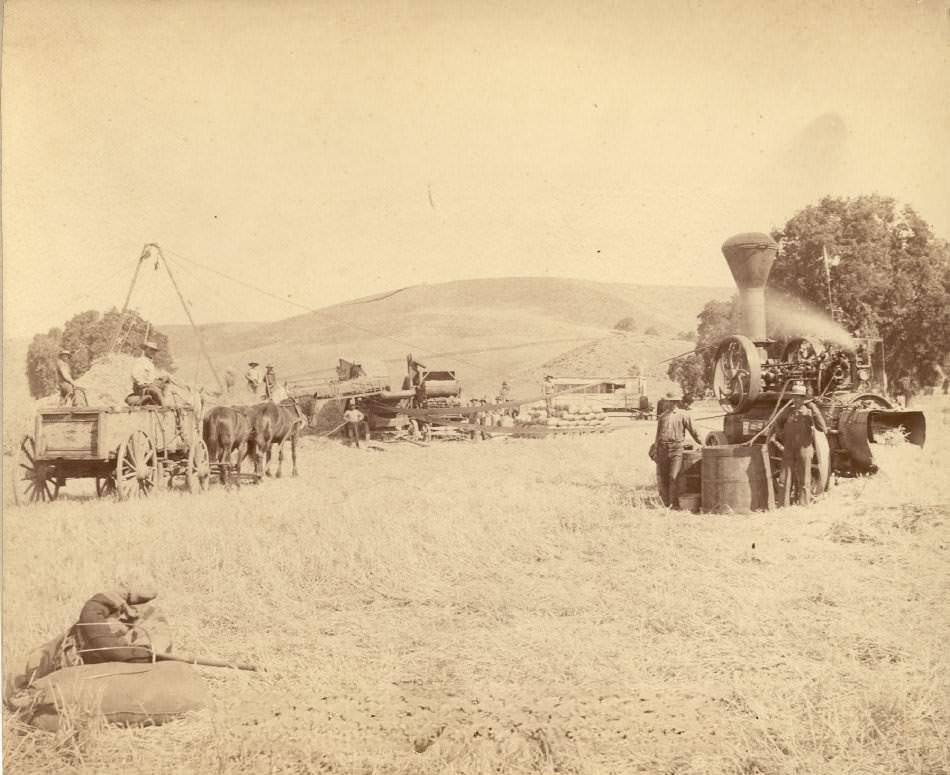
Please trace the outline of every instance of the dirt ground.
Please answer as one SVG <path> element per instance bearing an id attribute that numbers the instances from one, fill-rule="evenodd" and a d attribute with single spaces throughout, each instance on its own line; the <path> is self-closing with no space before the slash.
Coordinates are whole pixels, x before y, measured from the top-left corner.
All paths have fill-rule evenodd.
<path id="1" fill-rule="evenodd" d="M 640 422 L 606 436 L 387 446 L 357 451 L 313 436 L 300 442 L 299 477 L 194 496 L 173 492 L 131 503 L 100 502 L 86 495 L 4 513 L 3 652 L 7 665 L 72 623 L 86 597 L 110 585 L 121 568 L 139 566 L 154 580 L 182 651 L 256 662 L 258 674 L 198 667 L 212 689 L 213 707 L 161 727 L 122 729 L 79 717 L 56 735 L 31 730 L 6 713 L 3 724 L 4 768 L 11 773 L 467 773 L 732 773 L 744 775 L 950 773 L 950 616 L 950 492 L 946 462 L 950 447 L 950 402 L 924 398 L 930 436 L 924 453 L 892 456 L 888 470 L 872 478 L 841 480 L 815 506 L 744 516 L 675 514 L 658 506 L 647 449 L 653 425 Z"/>

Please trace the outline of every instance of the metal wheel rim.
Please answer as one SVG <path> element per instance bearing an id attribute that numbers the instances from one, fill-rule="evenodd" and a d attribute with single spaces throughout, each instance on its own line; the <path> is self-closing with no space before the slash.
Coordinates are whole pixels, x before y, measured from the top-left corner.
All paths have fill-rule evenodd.
<path id="1" fill-rule="evenodd" d="M 741 412 L 755 400 L 761 391 L 761 367 L 757 350 L 751 340 L 742 335 L 734 335 L 724 338 L 718 347 L 713 372 L 713 388 L 720 404 L 727 413 Z"/>
<path id="2" fill-rule="evenodd" d="M 154 445 L 149 437 L 144 431 L 138 430 L 120 445 L 117 455 L 115 479 L 117 497 L 122 501 L 130 498 L 148 496 L 158 483 L 161 468 Z"/>
<path id="3" fill-rule="evenodd" d="M 825 452 L 828 460 L 828 476 L 824 476 L 821 470 L 821 454 L 817 447 L 823 442 L 816 442 L 811 464 L 811 494 L 814 499 L 826 491 L 830 480 L 830 450 L 828 446 L 827 437 L 824 437 Z M 782 482 L 781 478 L 783 458 L 783 448 L 775 432 L 769 434 L 768 441 L 769 454 L 776 500 L 784 495 L 784 488 L 788 483 Z"/>
<path id="4" fill-rule="evenodd" d="M 30 435 L 26 435 L 21 441 L 16 463 L 13 486 L 15 502 L 20 505 L 57 500 L 59 491 L 59 483 L 56 477 L 53 467 L 36 463 L 36 452 L 35 439 Z"/>
<path id="5" fill-rule="evenodd" d="M 869 409 L 877 407 L 890 410 L 894 408 L 889 400 L 885 397 L 875 393 L 867 393 L 856 396 L 849 402 L 849 406 Z"/>
<path id="6" fill-rule="evenodd" d="M 97 497 L 106 497 L 113 496 L 116 490 L 114 474 L 111 473 L 105 476 L 97 476 L 95 482 Z"/>

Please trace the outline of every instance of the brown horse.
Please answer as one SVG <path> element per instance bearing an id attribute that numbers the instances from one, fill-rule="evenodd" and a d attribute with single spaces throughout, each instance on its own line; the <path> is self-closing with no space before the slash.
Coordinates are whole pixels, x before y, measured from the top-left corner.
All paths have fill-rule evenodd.
<path id="1" fill-rule="evenodd" d="M 306 418 L 300 411 L 292 398 L 279 405 L 269 401 L 250 407 L 248 414 L 251 425 L 251 432 L 248 442 L 248 454 L 253 455 L 255 471 L 259 476 L 262 472 L 270 477 L 272 446 L 278 444 L 278 462 L 276 478 L 281 478 L 285 442 L 291 441 L 292 476 L 297 476 L 296 451 L 297 438 L 300 428 L 306 424 Z"/>
<path id="2" fill-rule="evenodd" d="M 203 419 L 203 436 L 208 449 L 210 462 L 220 464 L 221 482 L 229 485 L 229 475 L 232 465 L 236 465 L 235 470 L 239 472 L 241 459 L 247 454 L 246 449 L 251 431 L 251 423 L 243 411 L 230 407 L 218 406 L 211 409 Z M 233 460 L 236 452 L 238 458 Z"/>

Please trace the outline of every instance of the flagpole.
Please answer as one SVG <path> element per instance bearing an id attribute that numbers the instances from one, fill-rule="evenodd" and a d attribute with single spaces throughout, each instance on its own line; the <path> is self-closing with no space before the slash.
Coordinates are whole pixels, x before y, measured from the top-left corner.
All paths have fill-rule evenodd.
<path id="1" fill-rule="evenodd" d="M 833 320 L 835 319 L 831 280 L 827 248 L 825 244 L 822 245 L 822 257 L 826 282 L 826 286 L 828 299 L 828 310 Z"/>

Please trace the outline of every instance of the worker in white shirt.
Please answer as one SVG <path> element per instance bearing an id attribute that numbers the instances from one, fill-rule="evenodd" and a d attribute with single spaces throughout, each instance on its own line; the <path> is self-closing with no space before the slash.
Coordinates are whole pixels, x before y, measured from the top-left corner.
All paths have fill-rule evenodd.
<path id="1" fill-rule="evenodd" d="M 164 405 L 163 390 L 156 383 L 156 368 L 154 362 L 154 358 L 158 348 L 154 342 L 148 341 L 143 343 L 142 353 L 133 363 L 131 375 L 132 381 L 133 394 L 139 398 L 140 405 L 156 405 L 160 406 Z"/>

